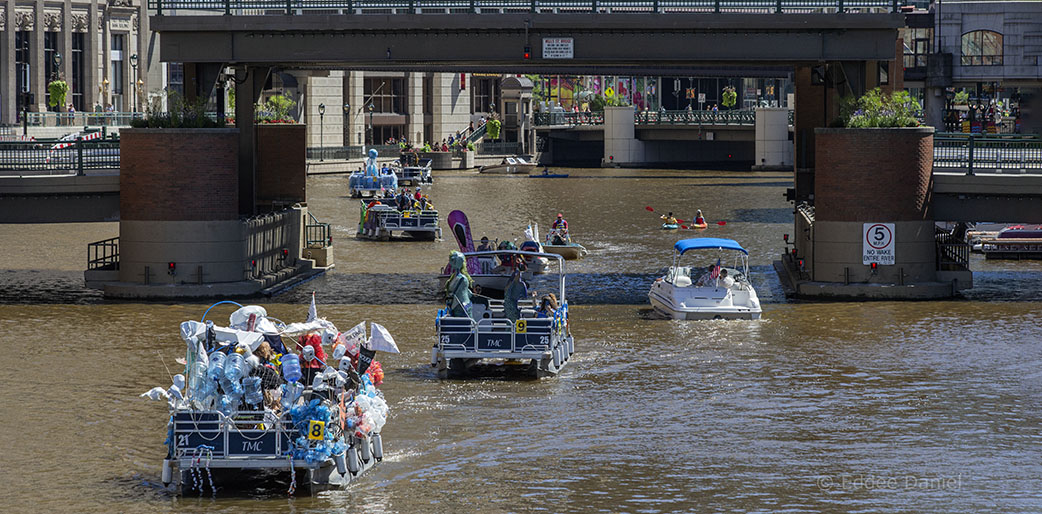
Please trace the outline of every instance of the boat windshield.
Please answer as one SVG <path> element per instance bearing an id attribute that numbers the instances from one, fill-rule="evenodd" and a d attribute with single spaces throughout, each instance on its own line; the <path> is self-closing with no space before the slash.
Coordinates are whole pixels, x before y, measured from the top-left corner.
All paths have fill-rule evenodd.
<path id="1" fill-rule="evenodd" d="M 740 288 L 748 284 L 748 259 L 746 254 L 736 251 L 721 250 L 714 251 L 708 251 L 688 252 L 682 256 L 675 252 L 673 262 L 666 275 L 665 280 L 677 287 L 685 287 L 692 286 L 703 287 L 708 286 L 713 287 L 719 284 L 718 280 L 722 277 L 730 277 Z"/>

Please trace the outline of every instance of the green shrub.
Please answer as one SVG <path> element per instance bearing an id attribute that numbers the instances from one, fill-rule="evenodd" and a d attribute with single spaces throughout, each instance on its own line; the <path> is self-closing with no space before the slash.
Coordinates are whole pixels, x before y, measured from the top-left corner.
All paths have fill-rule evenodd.
<path id="1" fill-rule="evenodd" d="M 874 128 L 915 127 L 919 126 L 918 115 L 921 111 L 921 106 L 905 91 L 896 92 L 891 94 L 885 94 L 878 87 L 857 98 L 844 98 L 840 106 L 840 117 L 842 126 L 849 128 Z"/>
<path id="2" fill-rule="evenodd" d="M 172 91 L 167 93 L 168 101 L 168 112 L 161 111 L 159 102 L 150 103 L 145 118 L 132 120 L 131 127 L 136 128 L 223 128 L 226 124 L 210 117 L 206 114 L 206 103 L 204 99 L 200 99 L 194 103 L 188 103 L 178 94 Z"/>
<path id="3" fill-rule="evenodd" d="M 68 84 L 62 80 L 54 80 L 48 84 L 48 91 L 50 95 L 48 105 L 51 107 L 65 107 L 65 101 L 68 90 Z"/>
<path id="4" fill-rule="evenodd" d="M 487 126 L 487 133 L 489 138 L 495 140 L 499 139 L 501 124 L 500 120 L 493 118 L 486 122 Z"/>

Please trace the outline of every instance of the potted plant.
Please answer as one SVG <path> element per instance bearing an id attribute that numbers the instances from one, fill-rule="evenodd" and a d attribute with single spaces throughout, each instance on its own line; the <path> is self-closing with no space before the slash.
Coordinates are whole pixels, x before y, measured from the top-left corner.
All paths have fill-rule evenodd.
<path id="1" fill-rule="evenodd" d="M 844 99 L 840 105 L 840 117 L 828 128 L 815 128 L 814 209 L 814 230 L 818 235 L 808 262 L 814 280 L 829 282 L 881 282 L 885 283 L 926 282 L 935 280 L 932 203 L 933 127 L 921 127 L 918 118 L 921 107 L 906 91 L 889 93 L 876 88 L 857 98 Z M 894 227 L 896 261 L 887 261 L 878 270 L 862 264 L 863 227 L 870 223 L 883 224 Z M 810 253 L 812 248 L 799 248 L 801 256 Z M 819 261 L 815 267 L 812 262 L 816 257 Z"/>
<path id="2" fill-rule="evenodd" d="M 48 92 L 50 96 L 48 104 L 50 107 L 55 108 L 56 111 L 61 112 L 65 106 L 65 102 L 68 91 L 68 84 L 63 80 L 59 79 L 55 79 L 48 84 Z"/>

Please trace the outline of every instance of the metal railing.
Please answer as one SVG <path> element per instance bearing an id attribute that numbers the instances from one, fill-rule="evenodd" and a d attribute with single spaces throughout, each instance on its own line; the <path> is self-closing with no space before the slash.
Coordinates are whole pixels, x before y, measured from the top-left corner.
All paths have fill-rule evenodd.
<path id="1" fill-rule="evenodd" d="M 573 13 L 578 12 L 609 13 L 613 12 L 640 13 L 852 13 L 899 12 L 902 3 L 895 0 L 148 0 L 148 7 L 161 16 L 174 11 L 209 11 L 232 15 L 275 14 L 298 14 L 310 11 L 320 11 L 314 14 L 393 14 L 456 13 L 516 13 L 520 12 Z"/>
<path id="2" fill-rule="evenodd" d="M 708 125 L 725 126 L 734 125 L 751 126 L 755 125 L 755 111 L 748 110 L 713 111 L 703 110 L 676 110 L 672 111 L 635 111 L 635 125 Z M 587 126 L 602 125 L 604 121 L 604 112 L 546 112 L 534 114 L 534 125 L 539 126 Z"/>
<path id="3" fill-rule="evenodd" d="M 465 139 L 465 143 L 474 143 L 481 139 L 487 132 L 487 124 L 482 124 L 469 133 Z"/>
<path id="4" fill-rule="evenodd" d="M 247 219 L 243 221 L 246 233 L 245 257 L 246 261 L 245 279 L 248 280 L 295 265 L 298 258 L 299 249 L 293 240 L 294 232 L 298 230 L 300 221 L 294 214 L 292 208 Z"/>
<path id="5" fill-rule="evenodd" d="M 375 145 L 373 146 L 351 146 L 329 147 L 308 147 L 306 150 L 306 157 L 308 161 L 316 160 L 346 160 L 363 159 L 370 148 L 377 150 L 381 158 L 397 157 L 401 151 L 400 145 Z"/>
<path id="6" fill-rule="evenodd" d="M 518 153 L 519 143 L 515 142 L 491 142 L 485 141 L 476 145 L 476 151 L 477 155 L 515 155 Z"/>
<path id="7" fill-rule="evenodd" d="M 604 115 L 603 111 L 593 112 L 538 112 L 534 113 L 534 126 L 583 126 L 602 125 L 604 122 Z"/>
<path id="8" fill-rule="evenodd" d="M 938 270 L 964 270 L 969 269 L 970 247 L 963 239 L 965 232 L 958 234 L 935 228 L 936 260 L 936 265 Z"/>
<path id="9" fill-rule="evenodd" d="M 30 112 L 26 114 L 27 125 L 38 127 L 67 127 L 90 126 L 129 126 L 132 120 L 144 118 L 144 113 L 140 112 L 81 112 L 71 113 L 49 112 Z"/>
<path id="10" fill-rule="evenodd" d="M 321 222 L 312 214 L 308 211 L 308 216 L 311 222 L 305 225 L 305 246 L 311 248 L 323 248 L 332 246 L 332 234 L 330 224 Z"/>
<path id="11" fill-rule="evenodd" d="M 746 125 L 751 126 L 755 125 L 755 111 L 750 110 L 711 111 L 707 110 L 681 110 L 677 111 L 640 111 L 636 113 L 635 121 L 636 125 Z"/>
<path id="12" fill-rule="evenodd" d="M 88 244 L 87 253 L 87 270 L 119 270 L 119 237 L 114 237 L 109 239 L 93 242 Z"/>
<path id="13" fill-rule="evenodd" d="M 75 173 L 81 175 L 90 169 L 120 169 L 120 152 L 118 139 L 84 141 L 80 140 L 67 141 L 51 140 L 21 141 L 0 141 L 0 171 L 14 171 L 24 174 L 64 174 Z"/>
<path id="14" fill-rule="evenodd" d="M 934 170 L 964 171 L 968 176 L 980 173 L 1042 173 L 1042 140 L 1035 136 L 1007 137 L 986 136 L 967 134 L 940 133 L 934 136 Z"/>

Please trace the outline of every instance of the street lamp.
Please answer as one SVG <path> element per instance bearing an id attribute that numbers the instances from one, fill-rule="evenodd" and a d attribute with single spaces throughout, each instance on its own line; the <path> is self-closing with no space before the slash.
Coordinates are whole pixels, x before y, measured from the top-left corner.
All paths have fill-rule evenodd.
<path id="1" fill-rule="evenodd" d="M 55 52 L 52 57 L 53 68 L 52 75 L 52 80 L 57 80 L 60 75 L 60 69 L 62 62 L 62 56 L 60 52 Z"/>
<path id="2" fill-rule="evenodd" d="M 137 71 L 138 55 L 135 53 L 130 56 L 130 63 L 132 67 L 135 81 L 134 84 L 135 84 L 134 99 L 132 105 L 132 111 L 137 111 L 137 100 L 139 83 L 141 82 L 137 75 Z"/>
<path id="3" fill-rule="evenodd" d="M 345 102 L 342 107 L 344 115 L 342 125 L 344 138 L 343 139 L 344 143 L 344 147 L 350 144 L 349 131 L 349 124 L 350 118 L 349 114 L 350 107 L 349 103 Z"/>
<path id="4" fill-rule="evenodd" d="M 318 111 L 320 116 L 320 162 L 324 160 L 324 121 L 325 107 L 324 103 L 320 103 L 318 107 Z"/>
<path id="5" fill-rule="evenodd" d="M 369 102 L 368 108 L 370 115 L 370 124 L 369 128 L 370 136 L 370 145 L 375 145 L 375 136 L 373 120 L 374 110 L 374 104 Z"/>

